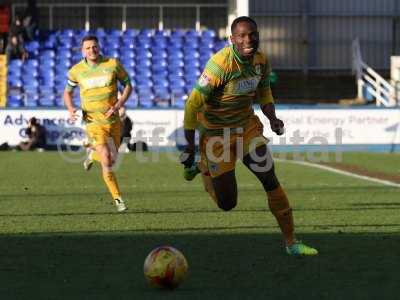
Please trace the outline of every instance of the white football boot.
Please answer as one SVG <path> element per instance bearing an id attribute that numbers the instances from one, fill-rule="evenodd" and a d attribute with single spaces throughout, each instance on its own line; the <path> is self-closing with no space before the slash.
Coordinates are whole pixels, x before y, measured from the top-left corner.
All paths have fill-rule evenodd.
<path id="1" fill-rule="evenodd" d="M 127 207 L 122 199 L 118 199 L 118 198 L 114 200 L 118 212 L 122 212 L 127 210 Z"/>
<path id="2" fill-rule="evenodd" d="M 94 161 L 92 157 L 94 150 L 90 148 L 88 148 L 87 151 L 87 158 L 84 160 L 83 165 L 85 171 L 89 171 L 93 165 Z"/>

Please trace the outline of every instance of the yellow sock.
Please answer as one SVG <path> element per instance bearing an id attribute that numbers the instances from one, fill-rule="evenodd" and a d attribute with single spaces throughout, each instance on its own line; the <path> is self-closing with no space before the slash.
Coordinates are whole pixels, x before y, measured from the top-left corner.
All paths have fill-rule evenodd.
<path id="1" fill-rule="evenodd" d="M 291 244 L 295 241 L 294 234 L 294 225 L 292 211 L 289 204 L 288 199 L 282 187 L 278 186 L 276 189 L 267 192 L 268 200 L 269 207 L 272 213 L 275 217 L 284 236 L 287 244 Z"/>
<path id="2" fill-rule="evenodd" d="M 118 185 L 114 172 L 110 171 L 106 172 L 103 172 L 103 178 L 114 200 L 115 199 L 120 199 L 121 197 L 120 191 Z"/>

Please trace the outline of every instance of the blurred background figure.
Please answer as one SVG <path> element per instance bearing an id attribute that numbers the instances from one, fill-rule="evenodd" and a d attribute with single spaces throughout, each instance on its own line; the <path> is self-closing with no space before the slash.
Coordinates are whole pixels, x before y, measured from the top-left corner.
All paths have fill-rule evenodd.
<path id="1" fill-rule="evenodd" d="M 126 152 L 131 149 L 132 145 L 130 144 L 132 127 L 133 127 L 133 123 L 131 119 L 127 116 L 125 107 L 121 107 L 119 110 L 119 114 L 121 121 L 121 144 L 120 149 L 122 149 Z"/>
<path id="2" fill-rule="evenodd" d="M 28 141 L 22 142 L 19 144 L 18 149 L 26 151 L 30 150 L 39 149 L 45 149 L 46 147 L 46 132 L 45 127 L 38 123 L 37 118 L 33 117 L 29 120 L 28 124 L 28 128 L 26 129 L 26 133 L 28 137 Z"/>
<path id="3" fill-rule="evenodd" d="M 17 36 L 18 40 L 23 43 L 25 38 L 25 29 L 23 25 L 23 20 L 22 15 L 18 14 L 16 14 L 10 26 L 9 35 L 9 37 L 13 36 Z"/>
<path id="4" fill-rule="evenodd" d="M 24 14 L 23 18 L 22 23 L 24 30 L 24 37 L 26 41 L 31 41 L 35 39 L 36 32 L 38 28 L 38 12 L 36 2 L 36 0 L 28 0 L 27 3 L 27 7 Z"/>
<path id="5" fill-rule="evenodd" d="M 9 61 L 13 59 L 20 59 L 23 61 L 28 58 L 28 53 L 24 47 L 24 45 L 23 41 L 19 40 L 17 36 L 18 35 L 11 35 L 8 41 L 5 53 L 7 57 L 8 62 Z"/>
<path id="6" fill-rule="evenodd" d="M 0 6 L 0 54 L 6 53 L 5 52 L 6 45 L 7 43 L 8 33 L 10 29 L 10 18 L 11 20 L 10 7 L 8 1 L 4 1 Z"/>

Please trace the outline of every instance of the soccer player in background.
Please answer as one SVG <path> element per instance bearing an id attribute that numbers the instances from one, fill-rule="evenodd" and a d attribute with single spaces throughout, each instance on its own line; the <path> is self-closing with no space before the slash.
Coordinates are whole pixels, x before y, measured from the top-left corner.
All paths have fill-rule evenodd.
<path id="1" fill-rule="evenodd" d="M 73 89 L 79 86 L 83 118 L 86 124 L 86 130 L 90 145 L 89 146 L 88 157 L 84 163 L 84 169 L 89 170 L 95 160 L 101 163 L 104 182 L 111 194 L 118 211 L 121 212 L 126 210 L 127 208 L 121 196 L 116 177 L 112 169 L 117 156 L 117 151 L 120 145 L 121 123 L 118 112 L 128 98 L 132 90 L 130 80 L 128 75 L 124 68 L 117 59 L 104 57 L 100 53 L 100 47 L 96 36 L 87 36 L 82 39 L 82 53 L 84 58 L 70 69 L 68 73 L 68 79 L 64 94 L 64 101 L 69 113 L 70 119 L 75 120 L 78 118 L 73 102 Z M 120 82 L 124 87 L 121 97 L 117 100 L 117 94 L 118 82 Z"/>
<path id="2" fill-rule="evenodd" d="M 283 134 L 284 122 L 276 117 L 274 102 L 269 83 L 270 66 L 266 57 L 258 51 L 259 43 L 259 35 L 256 22 L 248 17 L 238 17 L 231 25 L 231 45 L 222 49 L 211 57 L 185 105 L 184 128 L 187 145 L 181 156 L 181 161 L 185 167 L 185 179 L 192 180 L 196 174 L 201 171 L 205 189 L 220 208 L 226 211 L 233 209 L 237 203 L 237 186 L 235 174 L 236 159 L 241 159 L 246 167 L 257 177 L 265 190 L 269 207 L 276 219 L 283 234 L 287 253 L 294 256 L 318 255 L 318 251 L 295 239 L 294 226 L 292 211 L 285 192 L 278 180 L 274 168 L 273 159 L 267 147 L 268 140 L 263 135 L 263 126 L 259 119 L 254 113 L 252 105 L 259 104 L 263 113 L 269 120 L 272 131 L 279 135 Z M 195 131 L 196 127 L 200 134 L 200 161 L 195 163 Z"/>

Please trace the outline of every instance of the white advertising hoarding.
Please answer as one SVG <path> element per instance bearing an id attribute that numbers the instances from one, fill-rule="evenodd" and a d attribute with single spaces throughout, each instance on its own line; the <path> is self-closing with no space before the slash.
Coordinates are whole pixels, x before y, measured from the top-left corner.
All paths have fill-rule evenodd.
<path id="1" fill-rule="evenodd" d="M 285 135 L 278 137 L 271 132 L 268 121 L 259 110 L 255 111 L 264 124 L 264 135 L 270 139 L 272 145 L 313 145 L 322 144 L 335 145 L 339 143 L 345 145 L 355 145 L 360 144 L 379 145 L 400 144 L 400 109 L 283 109 L 277 108 L 277 116 L 285 122 Z M 30 118 L 35 117 L 47 128 L 48 143 L 54 145 L 61 143 L 76 145 L 81 145 L 85 136 L 83 124 L 69 122 L 67 110 L 0 110 L 0 144 L 6 142 L 11 145 L 16 145 L 26 138 L 25 129 Z M 126 113 L 133 120 L 132 143 L 139 140 L 147 142 L 149 146 L 174 146 L 178 143 L 183 145 L 183 137 L 182 130 L 183 110 L 151 110 L 131 110 Z"/>

